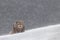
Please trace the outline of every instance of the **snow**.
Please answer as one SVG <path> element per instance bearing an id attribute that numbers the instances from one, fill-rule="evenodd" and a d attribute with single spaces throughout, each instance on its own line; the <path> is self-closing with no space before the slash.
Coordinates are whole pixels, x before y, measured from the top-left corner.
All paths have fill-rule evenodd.
<path id="1" fill-rule="evenodd" d="M 60 24 L 55 24 L 57 25 L 51 25 L 39 28 L 38 28 L 33 29 L 29 30 L 24 31 L 26 32 L 13 34 L 4 35 L 0 36 L 0 40 L 60 40 Z"/>

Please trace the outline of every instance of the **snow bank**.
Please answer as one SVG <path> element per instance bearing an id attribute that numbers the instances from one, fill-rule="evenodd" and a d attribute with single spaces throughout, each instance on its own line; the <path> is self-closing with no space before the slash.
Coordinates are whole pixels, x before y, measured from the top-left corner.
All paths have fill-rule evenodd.
<path id="1" fill-rule="evenodd" d="M 0 40 L 60 40 L 60 24 L 55 24 L 57 25 L 51 25 L 40 28 L 39 28 L 28 30 L 22 33 L 13 34 L 11 35 L 12 34 L 0 36 Z"/>

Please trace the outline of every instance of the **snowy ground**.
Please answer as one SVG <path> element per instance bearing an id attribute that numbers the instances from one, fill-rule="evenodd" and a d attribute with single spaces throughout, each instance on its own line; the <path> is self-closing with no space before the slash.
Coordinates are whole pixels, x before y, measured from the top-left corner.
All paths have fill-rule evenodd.
<path id="1" fill-rule="evenodd" d="M 0 40 L 60 40 L 59 36 L 60 38 L 60 24 L 55 24 L 57 25 L 52 25 L 40 28 L 33 29 L 25 31 L 24 33 L 19 33 L 10 35 L 6 35 L 0 36 Z"/>

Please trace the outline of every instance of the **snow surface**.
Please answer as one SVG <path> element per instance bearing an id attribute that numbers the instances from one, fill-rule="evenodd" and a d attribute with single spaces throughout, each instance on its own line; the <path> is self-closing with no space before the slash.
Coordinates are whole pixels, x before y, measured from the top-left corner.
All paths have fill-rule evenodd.
<path id="1" fill-rule="evenodd" d="M 40 28 L 36 28 L 34 29 L 28 30 L 22 33 L 11 34 L 5 35 L 0 36 L 0 40 L 60 40 L 60 24 L 55 24 L 57 25 L 51 25 Z"/>

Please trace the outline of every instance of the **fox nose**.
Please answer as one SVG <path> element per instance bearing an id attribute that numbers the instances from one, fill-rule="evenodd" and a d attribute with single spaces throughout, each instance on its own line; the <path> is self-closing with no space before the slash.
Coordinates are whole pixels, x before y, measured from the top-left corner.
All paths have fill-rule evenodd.
<path id="1" fill-rule="evenodd" d="M 18 25 L 18 28 L 22 28 L 22 25 Z"/>

